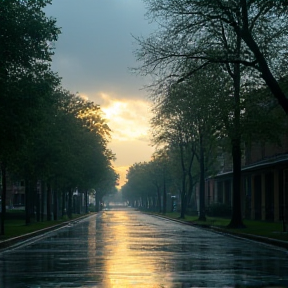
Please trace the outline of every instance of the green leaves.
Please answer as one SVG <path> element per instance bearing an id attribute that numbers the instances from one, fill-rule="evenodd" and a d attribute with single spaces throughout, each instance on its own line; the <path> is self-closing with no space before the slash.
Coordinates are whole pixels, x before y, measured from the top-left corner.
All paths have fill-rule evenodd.
<path id="1" fill-rule="evenodd" d="M 111 161 L 114 156 L 107 148 L 110 130 L 103 117 L 99 106 L 60 88 L 60 79 L 50 68 L 53 51 L 53 44 L 57 39 L 60 32 L 55 19 L 46 17 L 43 9 L 46 5 L 51 4 L 52 0 L 1 0 L 0 5 L 0 153 L 0 162 L 5 161 L 8 165 L 10 174 L 14 173 L 19 177 L 46 180 L 58 177 L 67 182 L 71 187 L 79 185 L 84 186 L 99 184 L 108 174 L 113 178 L 111 182 L 115 185 L 116 179 L 111 171 Z"/>
<path id="2" fill-rule="evenodd" d="M 47 0 L 33 1 L 29 0 L 25 1 L 11 0 L 10 1 L 4 0 L 0 2 L 1 25 L 0 26 L 0 65 L 5 67 L 8 71 L 14 67 L 30 68 L 39 61 L 51 61 L 51 55 L 53 54 L 51 45 L 49 43 L 56 41 L 60 32 L 60 29 L 56 27 L 56 20 L 46 17 L 42 9 L 52 1 L 45 1 Z"/>

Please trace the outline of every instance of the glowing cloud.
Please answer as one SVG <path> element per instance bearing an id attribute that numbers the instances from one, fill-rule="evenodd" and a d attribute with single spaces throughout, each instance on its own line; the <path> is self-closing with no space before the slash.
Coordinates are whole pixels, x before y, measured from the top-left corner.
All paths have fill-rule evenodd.
<path id="1" fill-rule="evenodd" d="M 100 107 L 104 114 L 103 116 L 107 121 L 110 129 L 112 130 L 111 135 L 111 142 L 109 143 L 109 147 L 116 155 L 116 160 L 113 164 L 115 170 L 120 176 L 119 183 L 121 187 L 126 183 L 126 173 L 129 167 L 130 166 L 137 162 L 149 161 L 155 149 L 149 145 L 150 138 L 149 137 L 149 122 L 152 116 L 150 109 L 151 103 L 145 100 L 127 99 L 112 96 L 106 93 L 97 93 L 97 103 L 100 103 Z M 80 96 L 87 98 L 88 97 L 84 94 Z"/>
<path id="2" fill-rule="evenodd" d="M 148 142 L 149 140 L 148 129 L 149 131 L 149 121 L 151 117 L 150 106 L 150 102 L 142 100 L 124 99 L 114 99 L 106 94 L 102 93 L 101 97 L 104 103 L 101 106 L 102 111 L 105 113 L 104 118 L 108 119 L 108 124 L 112 132 L 112 137 L 114 140 L 123 141 L 139 140 Z"/>

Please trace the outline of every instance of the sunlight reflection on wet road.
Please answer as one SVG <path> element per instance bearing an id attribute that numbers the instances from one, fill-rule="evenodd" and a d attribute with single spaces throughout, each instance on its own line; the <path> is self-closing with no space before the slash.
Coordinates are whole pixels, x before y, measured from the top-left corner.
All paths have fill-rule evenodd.
<path id="1" fill-rule="evenodd" d="M 212 287 L 234 287 L 238 285 L 245 287 L 268 285 L 288 285 L 288 270 L 287 251 L 274 249 L 245 240 L 231 238 L 153 216 L 146 215 L 136 211 L 130 210 L 117 211 L 113 210 L 102 212 L 78 223 L 49 234 L 41 240 L 0 254 L 0 287 L 16 288 L 25 287 L 80 287 L 123 288 L 138 287 L 161 288 Z"/>

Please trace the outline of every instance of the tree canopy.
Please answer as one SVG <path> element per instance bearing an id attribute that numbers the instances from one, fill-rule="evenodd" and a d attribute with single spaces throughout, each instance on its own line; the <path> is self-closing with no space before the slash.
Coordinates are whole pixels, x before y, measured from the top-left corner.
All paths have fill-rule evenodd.
<path id="1" fill-rule="evenodd" d="M 25 1 L 13 0 L 2 0 L 0 4 L 0 115 L 0 161 L 2 173 L 2 200 L 1 233 L 4 233 L 4 217 L 6 206 L 6 182 L 7 170 L 11 179 L 25 179 L 26 210 L 27 218 L 36 205 L 37 196 L 35 192 L 37 183 L 43 182 L 42 201 L 47 188 L 47 220 L 49 217 L 51 200 L 50 193 L 54 192 L 54 210 L 58 207 L 57 200 L 60 196 L 59 190 L 64 190 L 62 199 L 66 199 L 65 193 L 69 193 L 71 203 L 72 190 L 80 189 L 87 192 L 91 188 L 95 188 L 106 183 L 107 187 L 115 186 L 118 176 L 115 172 L 111 161 L 116 157 L 107 146 L 110 140 L 110 130 L 99 106 L 76 95 L 62 88 L 59 76 L 51 70 L 52 56 L 54 52 L 54 45 L 61 31 L 56 24 L 56 19 L 46 16 L 44 9 L 47 5 L 52 4 L 52 0 L 29 0 Z M 58 215 L 56 209 L 53 215 Z"/>
<path id="2" fill-rule="evenodd" d="M 275 139 L 276 129 L 272 128 L 283 115 L 273 108 L 276 102 L 288 114 L 288 101 L 286 96 L 287 82 L 283 81 L 287 76 L 287 34 L 288 22 L 286 1 L 265 1 L 243 0 L 230 1 L 222 0 L 189 0 L 183 1 L 155 0 L 143 0 L 147 8 L 147 17 L 158 24 L 158 29 L 148 37 L 134 37 L 139 45 L 135 55 L 140 64 L 135 70 L 141 75 L 152 75 L 152 84 L 148 87 L 155 105 L 153 122 L 154 142 L 168 141 L 181 142 L 197 143 L 199 164 L 203 165 L 209 139 L 215 138 L 213 142 L 232 154 L 233 164 L 233 212 L 230 226 L 236 228 L 243 227 L 241 215 L 241 170 L 242 152 L 247 142 L 257 135 L 258 139 Z M 221 147 L 228 137 L 231 147 Z M 200 186 L 204 180 L 201 172 Z M 204 192 L 202 187 L 199 200 Z M 271 91 L 267 97 L 267 88 Z M 265 129 L 271 127 L 270 133 Z M 182 192 L 186 188 L 183 184 Z M 270 125 L 265 127 L 264 122 Z M 266 119 L 261 118 L 266 114 Z M 203 166 L 199 169 L 203 171 Z M 261 124 L 260 119 L 264 120 Z"/>
<path id="3" fill-rule="evenodd" d="M 138 36 L 139 49 L 135 53 L 141 65 L 137 70 L 142 74 L 155 74 L 155 84 L 162 83 L 162 90 L 164 83 L 168 84 L 172 81 L 181 81 L 200 69 L 213 63 L 227 64 L 238 63 L 247 67 L 257 78 L 260 86 L 264 81 L 283 109 L 288 113 L 288 101 L 282 88 L 279 84 L 280 79 L 286 75 L 287 59 L 287 30 L 288 26 L 287 7 L 284 1 L 264 1 L 242 0 L 233 1 L 219 0 L 215 1 L 203 0 L 170 1 L 166 0 L 155 1 L 151 0 L 143 0 L 147 8 L 147 17 L 159 24 L 159 29 L 145 39 Z M 238 53 L 235 49 L 237 43 L 237 36 L 241 42 L 241 49 Z"/>

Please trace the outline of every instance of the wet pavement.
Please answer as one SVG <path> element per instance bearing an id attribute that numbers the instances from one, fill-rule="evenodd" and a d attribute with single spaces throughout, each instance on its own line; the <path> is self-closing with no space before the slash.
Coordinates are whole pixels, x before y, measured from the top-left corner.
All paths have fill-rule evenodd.
<path id="1" fill-rule="evenodd" d="M 264 287 L 273 286 L 288 287 L 288 252 L 265 245 L 246 240 L 226 236 L 154 216 L 147 215 L 129 209 L 104 211 L 71 225 L 46 234 L 40 239 L 27 242 L 20 246 L 0 253 L 0 288 L 72 287 L 123 288 L 137 287 L 156 288 L 217 287 Z"/>

